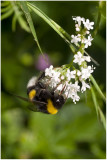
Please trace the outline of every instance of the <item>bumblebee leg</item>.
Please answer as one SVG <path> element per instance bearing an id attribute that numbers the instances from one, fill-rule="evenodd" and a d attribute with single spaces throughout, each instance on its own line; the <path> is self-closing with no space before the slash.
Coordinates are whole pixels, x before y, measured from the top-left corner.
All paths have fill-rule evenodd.
<path id="1" fill-rule="evenodd" d="M 34 105 L 32 106 L 27 106 L 28 109 L 35 112 L 39 112 L 38 107 Z"/>

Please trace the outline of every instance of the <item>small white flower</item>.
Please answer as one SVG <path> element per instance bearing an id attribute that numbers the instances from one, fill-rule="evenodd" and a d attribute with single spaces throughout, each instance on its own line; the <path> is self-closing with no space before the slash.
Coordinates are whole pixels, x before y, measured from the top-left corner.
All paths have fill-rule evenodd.
<path id="1" fill-rule="evenodd" d="M 68 80 L 68 82 L 71 78 L 70 74 L 70 70 L 68 68 L 66 75 L 66 76 Z"/>
<path id="2" fill-rule="evenodd" d="M 81 25 L 81 22 L 84 22 L 85 21 L 84 18 L 82 18 L 79 16 L 75 17 L 73 17 L 73 21 L 74 19 L 76 23 L 77 22 L 80 28 Z"/>
<path id="3" fill-rule="evenodd" d="M 71 78 L 72 79 L 76 79 L 75 78 L 76 71 L 74 70 L 75 71 L 70 71 L 68 68 L 66 75 L 69 82 Z"/>
<path id="4" fill-rule="evenodd" d="M 86 79 L 90 77 L 91 73 L 93 72 L 93 68 L 90 66 L 86 67 L 88 68 L 83 68 L 82 66 L 81 71 L 81 78 L 86 80 Z"/>
<path id="5" fill-rule="evenodd" d="M 86 34 L 89 34 L 91 32 L 87 31 L 86 30 Z"/>
<path id="6" fill-rule="evenodd" d="M 86 60 L 88 62 L 92 61 L 91 60 L 90 56 L 84 56 L 84 60 Z"/>
<path id="7" fill-rule="evenodd" d="M 80 90 L 80 86 L 78 85 L 78 81 L 76 81 L 73 85 L 72 83 L 68 84 L 67 88 L 68 86 L 67 91 L 68 89 L 68 98 L 69 98 L 73 95 L 78 94 L 76 93 Z"/>
<path id="8" fill-rule="evenodd" d="M 75 83 L 71 85 L 72 91 L 77 92 L 79 91 L 80 87 L 78 84 L 78 81 L 75 82 Z"/>
<path id="9" fill-rule="evenodd" d="M 81 73 L 78 69 L 77 74 L 79 77 L 81 74 Z"/>
<path id="10" fill-rule="evenodd" d="M 88 18 L 85 23 L 85 21 L 83 21 L 84 26 L 88 29 L 88 30 L 93 29 L 94 22 L 90 22 Z"/>
<path id="11" fill-rule="evenodd" d="M 55 83 L 56 81 L 56 84 L 60 82 L 60 77 L 59 79 L 60 73 L 61 72 L 58 72 L 54 71 L 52 76 L 51 81 L 53 81 Z"/>
<path id="12" fill-rule="evenodd" d="M 72 38 L 71 43 L 75 43 L 73 44 L 78 45 L 76 44 L 82 40 L 77 36 L 71 35 Z"/>
<path id="13" fill-rule="evenodd" d="M 75 102 L 80 100 L 80 97 L 76 94 L 74 95 L 72 95 L 71 98 L 72 98 L 74 103 L 76 104 L 77 103 Z"/>
<path id="14" fill-rule="evenodd" d="M 80 31 L 79 25 L 77 24 L 75 24 L 76 30 L 76 31 Z"/>
<path id="15" fill-rule="evenodd" d="M 90 34 L 88 37 L 89 38 L 84 40 L 85 46 L 85 48 L 88 48 L 88 46 L 91 46 L 91 42 L 93 39 Z"/>
<path id="16" fill-rule="evenodd" d="M 74 79 L 75 79 L 75 77 L 76 71 L 74 70 L 75 71 L 71 71 L 70 74 L 71 78 Z"/>
<path id="17" fill-rule="evenodd" d="M 45 76 L 50 76 L 51 77 L 53 73 L 53 66 L 51 65 L 50 67 L 45 69 Z"/>
<path id="18" fill-rule="evenodd" d="M 86 81 L 82 81 L 82 88 L 81 89 L 82 93 L 87 90 L 85 89 L 88 88 L 90 89 L 90 86 L 86 83 L 84 82 Z"/>
<path id="19" fill-rule="evenodd" d="M 60 84 L 57 88 L 57 90 L 61 91 L 63 88 L 64 87 L 63 84 Z"/>
<path id="20" fill-rule="evenodd" d="M 57 81 L 57 80 L 59 77 L 61 73 L 59 72 L 54 72 L 54 75 L 53 76 L 56 81 Z"/>
<path id="21" fill-rule="evenodd" d="M 65 78 L 62 74 L 61 79 L 63 80 Z"/>
<path id="22" fill-rule="evenodd" d="M 79 87 L 78 82 L 77 80 L 74 84 L 70 83 L 67 85 L 67 88 L 65 94 L 67 97 L 73 99 L 73 101 L 75 104 L 77 100 L 78 102 L 80 98 L 77 94 L 78 91 L 80 91 L 80 85 Z"/>
<path id="23" fill-rule="evenodd" d="M 78 65 L 81 65 L 84 60 L 83 56 L 80 51 L 78 52 L 76 52 L 78 53 L 74 55 L 74 60 L 73 61 L 74 63 L 78 63 Z"/>

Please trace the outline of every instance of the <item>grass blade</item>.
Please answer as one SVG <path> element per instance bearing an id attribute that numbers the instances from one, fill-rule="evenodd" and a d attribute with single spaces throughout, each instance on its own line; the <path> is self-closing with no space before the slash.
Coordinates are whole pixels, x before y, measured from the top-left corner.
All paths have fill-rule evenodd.
<path id="1" fill-rule="evenodd" d="M 36 42 L 41 53 L 43 54 L 41 47 L 40 47 L 36 33 L 33 23 L 29 10 L 27 6 L 27 3 L 24 1 L 21 2 L 21 0 L 19 3 L 25 15 L 27 20 L 32 33 L 34 37 L 34 39 Z"/>
<path id="2" fill-rule="evenodd" d="M 20 25 L 22 28 L 23 29 L 27 31 L 28 32 L 30 32 L 29 26 L 28 28 L 26 21 L 22 18 L 24 17 L 21 16 L 19 18 L 18 16 L 18 21 Z"/>
<path id="3" fill-rule="evenodd" d="M 8 6 L 10 2 L 8 1 L 4 1 L 2 2 L 1 3 L 1 7 L 3 7 Z"/>
<path id="4" fill-rule="evenodd" d="M 10 4 L 6 7 L 1 8 L 1 13 L 5 12 L 11 9 L 12 7 Z"/>
<path id="5" fill-rule="evenodd" d="M 69 34 L 56 23 L 51 19 L 44 13 L 38 8 L 34 5 L 28 2 L 27 3 L 27 4 L 29 7 L 31 9 L 39 16 L 53 28 L 67 43 L 70 43 L 71 37 Z"/>
<path id="6" fill-rule="evenodd" d="M 104 101 L 105 102 L 106 102 L 106 98 L 101 90 L 93 76 L 91 74 L 90 78 L 97 91 L 101 97 Z"/>
<path id="7" fill-rule="evenodd" d="M 17 18 L 15 14 L 12 19 L 12 31 L 15 31 L 16 29 L 16 24 Z"/>
<path id="8" fill-rule="evenodd" d="M 96 96 L 92 86 L 91 87 L 91 91 L 93 100 L 95 107 L 97 115 L 98 117 L 98 111 L 99 113 L 98 106 Z"/>
<path id="9" fill-rule="evenodd" d="M 106 131 L 106 120 L 104 115 L 101 109 L 99 108 L 101 107 L 98 107 L 100 119 L 103 124 L 103 125 Z"/>
<path id="10" fill-rule="evenodd" d="M 7 18 L 11 15 L 13 14 L 13 9 L 12 8 L 6 12 L 5 13 L 1 15 L 1 20 L 3 20 Z"/>
<path id="11" fill-rule="evenodd" d="M 93 87 L 91 87 L 91 91 L 93 100 L 97 114 L 97 115 L 100 119 L 106 131 L 106 120 L 104 115 L 98 104 L 97 100 Z"/>
<path id="12" fill-rule="evenodd" d="M 11 4 L 15 13 L 15 15 L 13 19 L 12 25 L 12 29 L 15 30 L 15 24 L 17 19 L 20 25 L 25 31 L 30 32 L 30 30 L 26 22 L 23 18 L 22 16 L 22 12 L 20 11 L 19 10 L 17 6 L 16 4 L 15 6 L 15 2 L 11 2 Z"/>

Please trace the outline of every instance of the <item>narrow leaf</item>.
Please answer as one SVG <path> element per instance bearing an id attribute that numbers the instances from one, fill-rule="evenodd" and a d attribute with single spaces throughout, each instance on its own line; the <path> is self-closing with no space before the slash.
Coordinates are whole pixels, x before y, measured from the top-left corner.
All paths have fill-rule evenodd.
<path id="1" fill-rule="evenodd" d="M 13 31 L 14 31 L 16 26 L 15 27 L 16 23 L 16 21 L 17 19 L 20 25 L 25 31 L 30 32 L 30 30 L 26 22 L 22 16 L 22 12 L 20 11 L 19 10 L 16 4 L 14 3 L 16 2 L 11 2 L 11 4 L 15 13 L 15 16 L 13 17 L 12 26 Z"/>
<path id="2" fill-rule="evenodd" d="M 12 19 L 12 31 L 15 31 L 16 29 L 16 25 L 17 17 L 15 13 Z"/>
<path id="3" fill-rule="evenodd" d="M 95 107 L 97 115 L 98 117 L 98 110 L 99 112 L 98 107 L 96 96 L 94 92 L 92 85 L 91 87 L 91 91 L 93 100 Z"/>
<path id="4" fill-rule="evenodd" d="M 27 4 L 29 7 L 31 9 L 39 16 L 53 28 L 66 42 L 70 43 L 71 37 L 67 32 L 63 29 L 55 22 L 51 19 L 44 13 L 38 8 L 34 5 L 28 2 L 27 3 Z"/>
<path id="5" fill-rule="evenodd" d="M 5 6 L 9 5 L 10 2 L 8 1 L 5 1 L 1 2 L 1 7 L 5 7 Z"/>
<path id="6" fill-rule="evenodd" d="M 8 18 L 11 14 L 12 16 L 13 10 L 14 9 L 10 9 L 10 10 L 1 15 L 1 20 Z"/>
<path id="7" fill-rule="evenodd" d="M 96 96 L 93 88 L 91 86 L 91 91 L 93 100 L 97 114 L 97 117 L 98 115 L 106 131 L 106 120 L 104 115 L 98 104 Z"/>
<path id="8" fill-rule="evenodd" d="M 102 122 L 105 129 L 106 131 L 106 120 L 104 115 L 101 109 L 100 110 L 100 106 L 99 108 L 98 106 L 99 114 L 101 121 Z"/>
<path id="9" fill-rule="evenodd" d="M 28 27 L 26 22 L 21 15 L 19 18 L 18 16 L 18 21 L 21 27 L 28 32 L 30 32 L 29 27 Z"/>
<path id="10" fill-rule="evenodd" d="M 95 87 L 102 99 L 106 102 L 106 98 L 101 90 L 93 76 L 91 74 L 90 78 Z"/>
<path id="11" fill-rule="evenodd" d="M 32 33 L 36 42 L 41 53 L 43 54 L 41 47 L 40 47 L 36 33 L 33 23 L 29 10 L 27 6 L 27 3 L 25 1 L 21 2 L 22 1 L 19 2 L 22 9 L 25 15 L 29 25 Z"/>
<path id="12" fill-rule="evenodd" d="M 11 7 L 12 9 L 11 5 L 9 5 L 6 7 L 1 8 L 1 13 L 8 11 Z"/>

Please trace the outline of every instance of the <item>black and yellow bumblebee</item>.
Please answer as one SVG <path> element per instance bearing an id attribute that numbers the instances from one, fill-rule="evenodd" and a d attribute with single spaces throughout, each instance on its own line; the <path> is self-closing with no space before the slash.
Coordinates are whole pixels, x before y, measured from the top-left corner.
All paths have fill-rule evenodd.
<path id="1" fill-rule="evenodd" d="M 27 87 L 27 92 L 28 98 L 25 98 L 20 96 L 14 95 L 17 97 L 25 101 L 31 102 L 33 105 L 32 107 L 32 105 L 28 108 L 31 110 L 35 112 L 41 112 L 49 114 L 56 114 L 59 110 L 60 109 L 61 109 L 65 102 L 65 99 L 63 95 L 61 94 L 59 94 L 53 91 L 55 90 L 51 88 L 41 80 L 45 77 L 45 72 L 43 72 L 38 78 L 36 77 L 32 77 L 29 81 Z"/>

